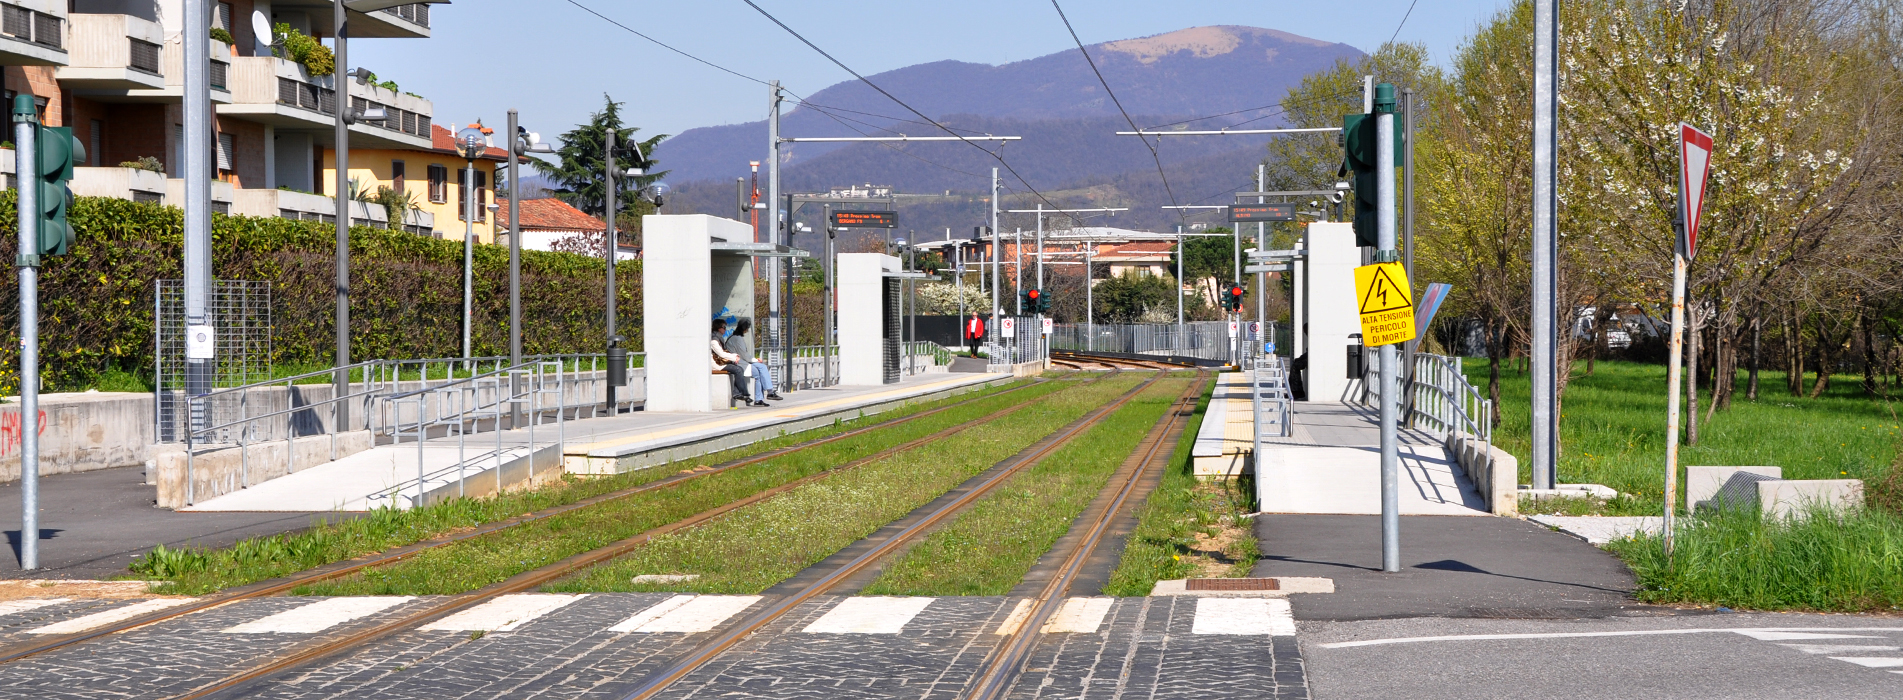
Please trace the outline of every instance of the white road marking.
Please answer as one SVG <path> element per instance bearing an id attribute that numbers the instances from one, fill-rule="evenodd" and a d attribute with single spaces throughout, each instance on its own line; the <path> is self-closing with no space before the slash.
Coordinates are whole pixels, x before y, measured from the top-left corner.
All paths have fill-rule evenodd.
<path id="1" fill-rule="evenodd" d="M 67 602 L 71 600 L 67 598 L 51 598 L 49 599 L 20 599 L 5 601 L 0 601 L 0 616 L 9 615 Z"/>
<path id="2" fill-rule="evenodd" d="M 1114 599 L 1105 597 L 1067 599 L 1061 608 L 1050 617 L 1042 631 L 1047 634 L 1064 633 L 1095 633 L 1112 605 Z"/>
<path id="3" fill-rule="evenodd" d="M 899 634 L 902 628 L 936 599 L 929 597 L 856 597 L 846 599 L 804 629 L 803 633 L 816 634 Z"/>
<path id="4" fill-rule="evenodd" d="M 1664 630 L 1647 630 L 1600 632 L 1457 635 L 1379 639 L 1319 644 L 1319 648 L 1330 649 L 1410 643 L 1449 641 L 1483 641 L 1529 639 L 1549 639 L 1692 634 L 1703 633 L 1788 632 L 1815 633 L 1850 632 L 1903 632 L 1903 627 L 1827 628 L 1699 628 Z"/>
<path id="5" fill-rule="evenodd" d="M 1269 635 L 1292 636 L 1297 634 L 1289 602 L 1285 599 L 1257 598 L 1225 598 L 1205 597 L 1198 599 L 1191 632 L 1198 635 Z"/>
<path id="6" fill-rule="evenodd" d="M 115 609 L 68 620 L 26 631 L 30 634 L 69 634 L 83 632 L 154 612 L 195 602 L 198 598 L 175 598 L 173 599 L 150 599 Z"/>
<path id="7" fill-rule="evenodd" d="M 510 594 L 462 611 L 420 628 L 426 631 L 472 631 L 501 632 L 512 631 L 546 614 L 577 601 L 588 594 Z"/>
<path id="8" fill-rule="evenodd" d="M 652 633 L 684 633 L 691 634 L 711 631 L 733 616 L 745 610 L 760 600 L 760 596 L 704 596 L 675 596 L 613 627 L 610 631 Z"/>
<path id="9" fill-rule="evenodd" d="M 993 633 L 997 635 L 1010 635 L 1016 633 L 1023 625 L 1031 610 L 1033 602 L 1029 599 L 1024 599 L 1019 601 L 1012 611 Z"/>
<path id="10" fill-rule="evenodd" d="M 222 633 L 241 634 L 276 633 L 305 634 L 320 632 L 344 623 L 380 612 L 412 600 L 414 596 L 366 596 L 330 598 L 224 629 Z"/>
<path id="11" fill-rule="evenodd" d="M 1903 647 L 1893 646 L 1867 645 L 1834 645 L 1812 644 L 1782 644 L 1780 645 L 1812 654 L 1837 654 L 1857 652 L 1903 651 Z"/>
<path id="12" fill-rule="evenodd" d="M 1903 658 L 1895 657 L 1828 657 L 1835 660 L 1844 661 L 1871 668 L 1896 668 L 1903 667 Z"/>
<path id="13" fill-rule="evenodd" d="M 1810 640 L 1861 638 L 1882 638 L 1877 635 L 1863 635 L 1797 632 L 1739 630 L 1737 633 L 1763 641 Z"/>

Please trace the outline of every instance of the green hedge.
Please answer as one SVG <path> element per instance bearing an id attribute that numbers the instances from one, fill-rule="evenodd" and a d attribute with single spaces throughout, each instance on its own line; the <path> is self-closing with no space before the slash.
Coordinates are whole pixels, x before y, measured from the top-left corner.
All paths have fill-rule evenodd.
<path id="1" fill-rule="evenodd" d="M 106 198 L 78 198 L 69 214 L 78 238 L 69 255 L 47 258 L 40 272 L 42 374 L 48 391 L 80 389 L 92 385 L 101 373 L 114 369 L 150 377 L 153 364 L 154 280 L 181 278 L 183 213 L 179 208 Z M 461 354 L 461 242 L 366 227 L 352 229 L 352 355 L 353 359 L 447 357 Z M 213 215 L 213 265 L 217 279 L 272 281 L 274 364 L 328 363 L 333 350 L 335 232 L 331 225 L 274 218 Z M 563 253 L 525 251 L 521 259 L 525 353 L 599 352 L 603 345 L 605 272 L 599 258 Z M 508 251 L 504 246 L 480 245 L 475 249 L 473 350 L 478 356 L 507 353 Z M 18 274 L 6 276 L 0 307 L 0 393 L 18 393 Z M 617 267 L 618 308 L 624 333 L 638 350 L 641 306 L 640 262 L 627 260 Z M 0 193 L 0 250 L 14 252 L 16 241 L 15 191 Z"/>

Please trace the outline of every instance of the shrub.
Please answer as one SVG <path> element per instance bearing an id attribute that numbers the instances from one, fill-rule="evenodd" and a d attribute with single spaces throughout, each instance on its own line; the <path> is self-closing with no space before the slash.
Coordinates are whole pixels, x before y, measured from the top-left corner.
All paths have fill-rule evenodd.
<path id="1" fill-rule="evenodd" d="M 308 36 L 284 23 L 280 23 L 274 26 L 274 43 L 278 43 L 282 48 L 273 52 L 282 57 L 295 61 L 303 65 L 307 73 L 313 76 L 331 75 L 334 71 L 335 65 L 333 51 L 316 39 Z"/>
<path id="2" fill-rule="evenodd" d="M 226 30 L 222 28 L 212 27 L 209 34 L 210 38 L 231 45 L 236 45 L 235 38 Z"/>
<path id="3" fill-rule="evenodd" d="M 119 163 L 118 166 L 124 168 L 130 168 L 149 171 L 162 174 L 164 171 L 163 163 L 155 157 L 151 156 L 145 156 L 133 161 L 127 161 Z"/>

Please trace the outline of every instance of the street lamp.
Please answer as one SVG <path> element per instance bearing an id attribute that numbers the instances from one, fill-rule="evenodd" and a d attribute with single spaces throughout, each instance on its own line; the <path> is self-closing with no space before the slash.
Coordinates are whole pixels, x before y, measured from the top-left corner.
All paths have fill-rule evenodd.
<path id="1" fill-rule="evenodd" d="M 476 179 L 475 161 L 486 153 L 490 147 L 489 134 L 492 130 L 484 128 L 479 121 L 458 131 L 455 138 L 456 152 L 467 161 L 462 185 L 465 225 L 463 275 L 463 306 L 462 355 L 466 363 L 472 357 L 473 293 L 473 245 L 474 241 L 473 224 L 476 218 L 479 190 L 475 187 Z"/>

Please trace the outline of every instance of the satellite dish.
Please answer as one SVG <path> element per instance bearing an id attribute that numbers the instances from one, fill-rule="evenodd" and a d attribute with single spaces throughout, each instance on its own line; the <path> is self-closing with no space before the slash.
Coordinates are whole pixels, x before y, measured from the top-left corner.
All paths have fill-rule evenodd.
<path id="1" fill-rule="evenodd" d="M 254 9 L 251 19 L 255 42 L 274 46 L 277 45 L 271 23 L 263 11 Z"/>

